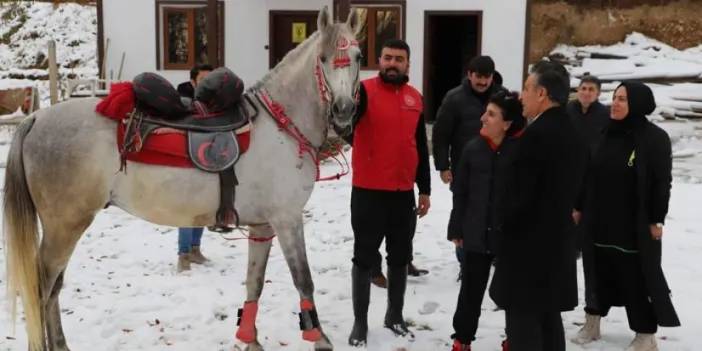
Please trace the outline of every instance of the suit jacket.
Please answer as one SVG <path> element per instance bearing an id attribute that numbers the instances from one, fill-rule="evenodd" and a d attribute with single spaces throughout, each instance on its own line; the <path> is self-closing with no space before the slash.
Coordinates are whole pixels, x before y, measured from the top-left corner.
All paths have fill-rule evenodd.
<path id="1" fill-rule="evenodd" d="M 561 107 L 553 107 L 543 113 L 524 131 L 515 158 L 515 173 L 509 190 L 502 237 L 494 278 L 491 285 L 490 294 L 494 301 L 502 308 L 527 312 L 550 312 L 571 310 L 578 304 L 577 291 L 575 227 L 572 218 L 572 214 L 582 173 L 584 169 L 587 146 L 575 129 L 565 109 Z"/>

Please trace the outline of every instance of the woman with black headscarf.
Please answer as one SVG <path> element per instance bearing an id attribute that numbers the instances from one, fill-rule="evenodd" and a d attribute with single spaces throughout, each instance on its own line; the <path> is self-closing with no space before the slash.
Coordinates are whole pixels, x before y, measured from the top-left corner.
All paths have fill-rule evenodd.
<path id="1" fill-rule="evenodd" d="M 600 338 L 600 318 L 606 316 L 611 306 L 625 306 L 630 328 L 637 334 L 627 351 L 651 351 L 658 350 L 655 337 L 658 325 L 672 327 L 680 325 L 661 266 L 661 239 L 670 196 L 672 163 L 670 139 L 665 131 L 647 120 L 646 116 L 652 113 L 656 107 L 653 94 L 649 87 L 639 82 L 624 82 L 614 92 L 610 122 L 591 155 L 582 196 L 573 217 L 578 221 L 582 210 L 582 220 L 588 236 L 585 245 L 592 245 L 596 287 L 597 309 L 586 309 L 586 323 L 572 341 L 583 344 Z"/>
<path id="2" fill-rule="evenodd" d="M 470 351 L 470 344 L 475 339 L 482 302 L 486 289 L 492 263 L 495 258 L 502 224 L 502 201 L 510 183 L 509 179 L 512 174 L 513 153 L 517 145 L 517 138 L 525 125 L 518 93 L 512 92 L 500 91 L 490 97 L 485 113 L 480 118 L 482 125 L 479 135 L 470 140 L 463 148 L 452 184 L 453 200 L 453 209 L 449 224 L 449 239 L 463 249 L 461 288 L 453 321 L 454 329 L 452 351 Z"/>

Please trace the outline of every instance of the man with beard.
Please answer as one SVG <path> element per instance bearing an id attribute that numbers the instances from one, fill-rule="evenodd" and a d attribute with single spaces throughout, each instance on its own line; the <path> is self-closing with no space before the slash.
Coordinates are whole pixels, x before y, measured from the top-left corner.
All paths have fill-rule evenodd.
<path id="1" fill-rule="evenodd" d="M 354 235 L 354 246 L 352 274 L 352 292 L 354 323 L 348 342 L 353 346 L 366 346 L 368 325 L 367 320 L 370 295 L 371 270 L 380 266 L 381 257 L 378 251 L 382 241 L 386 239 L 387 261 L 387 281 L 388 297 L 384 325 L 397 336 L 413 338 L 412 332 L 408 330 L 403 314 L 404 297 L 417 216 L 422 217 L 427 214 L 430 206 L 430 181 L 428 149 L 423 118 L 423 106 L 421 94 L 407 83 L 408 79 L 410 48 L 404 41 L 395 39 L 384 43 L 379 60 L 380 71 L 378 76 L 361 82 L 360 99 L 353 133 L 347 140 L 353 145 L 352 162 L 353 172 L 351 200 L 351 222 Z M 419 187 L 418 202 L 415 206 L 414 183 Z"/>
<path id="2" fill-rule="evenodd" d="M 446 184 L 452 183 L 461 152 L 467 142 L 478 135 L 482 124 L 480 120 L 486 108 L 490 96 L 502 89 L 500 85 L 494 84 L 495 66 L 494 62 L 490 56 L 475 56 L 468 64 L 467 75 L 461 85 L 447 92 L 438 111 L 432 134 L 432 142 L 435 167 L 440 173 L 441 180 Z M 463 252 L 460 242 L 460 234 L 448 232 L 448 237 L 456 246 L 456 253 L 458 260 L 462 262 Z M 453 209 L 451 215 L 455 216 Z M 462 219 L 456 219 L 459 223 Z"/>

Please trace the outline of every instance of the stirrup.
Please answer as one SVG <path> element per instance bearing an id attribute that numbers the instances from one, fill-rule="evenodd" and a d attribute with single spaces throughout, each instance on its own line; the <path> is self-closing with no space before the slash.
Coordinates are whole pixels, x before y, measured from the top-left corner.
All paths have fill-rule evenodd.
<path id="1" fill-rule="evenodd" d="M 236 228 L 228 226 L 224 224 L 214 224 L 216 225 L 207 227 L 208 230 L 212 232 L 221 233 L 229 233 L 231 232 Z"/>

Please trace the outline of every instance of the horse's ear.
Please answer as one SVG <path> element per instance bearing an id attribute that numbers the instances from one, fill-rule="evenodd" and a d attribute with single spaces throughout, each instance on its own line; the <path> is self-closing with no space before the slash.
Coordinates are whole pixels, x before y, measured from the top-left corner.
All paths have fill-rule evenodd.
<path id="1" fill-rule="evenodd" d="M 346 23 L 351 29 L 352 33 L 356 36 L 358 33 L 360 29 L 360 22 L 359 17 L 357 11 L 353 8 L 351 8 L 349 14 L 347 18 Z"/>
<path id="2" fill-rule="evenodd" d="M 319 13 L 317 21 L 317 27 L 320 31 L 321 32 L 325 30 L 328 27 L 332 25 L 331 17 L 328 10 L 328 7 L 325 5 L 321 11 Z"/>

